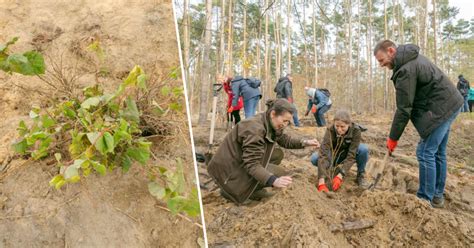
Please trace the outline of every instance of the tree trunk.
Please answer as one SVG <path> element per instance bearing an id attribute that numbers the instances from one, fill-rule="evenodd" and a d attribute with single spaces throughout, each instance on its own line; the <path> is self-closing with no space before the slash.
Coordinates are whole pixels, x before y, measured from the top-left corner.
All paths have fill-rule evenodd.
<path id="1" fill-rule="evenodd" d="M 200 103 L 199 118 L 198 123 L 201 125 L 205 123 L 207 119 L 208 109 L 208 104 L 210 85 L 211 85 L 210 78 L 210 58 L 209 58 L 211 42 L 211 34 L 212 12 L 212 0 L 206 0 L 206 26 L 204 38 L 203 55 L 203 64 L 201 78 L 201 92 Z"/>
<path id="2" fill-rule="evenodd" d="M 291 73 L 291 61 L 292 57 L 291 52 L 292 48 L 291 50 L 291 7 L 292 5 L 291 0 L 287 0 L 287 73 Z"/>
<path id="3" fill-rule="evenodd" d="M 368 70 L 369 91 L 370 112 L 373 113 L 375 112 L 375 105 L 374 88 L 372 76 L 372 52 L 371 54 L 372 46 L 372 1 L 368 0 L 369 10 L 368 26 L 367 47 Z"/>
<path id="4" fill-rule="evenodd" d="M 360 47 L 356 45 L 357 49 L 357 56 L 356 65 L 357 63 L 356 78 L 355 90 L 353 93 L 354 95 L 359 96 L 360 94 L 359 86 L 360 78 Z M 357 38 L 358 44 L 362 44 L 362 40 L 361 38 L 362 34 L 361 29 L 361 0 L 358 0 L 358 29 Z M 356 113 L 360 111 L 360 106 L 359 97 L 355 97 L 355 101 L 354 101 Z"/>
<path id="5" fill-rule="evenodd" d="M 228 15 L 228 41 L 227 50 L 228 48 L 227 57 L 228 55 L 227 64 L 227 69 L 226 71 L 227 75 L 233 75 L 233 0 L 229 0 Z"/>
<path id="6" fill-rule="evenodd" d="M 189 0 L 184 0 L 184 5 L 183 20 L 184 24 L 183 31 L 183 36 L 184 40 L 183 41 L 184 45 L 183 50 L 183 63 L 184 71 L 185 75 L 184 76 L 187 87 L 188 93 L 187 91 L 188 96 L 191 96 L 191 87 L 189 73 L 190 72 L 189 67 L 189 61 L 190 57 L 189 53 L 190 45 L 189 22 L 189 17 L 188 13 L 189 7 Z"/>
<path id="7" fill-rule="evenodd" d="M 243 68 L 243 73 L 244 77 L 247 77 L 248 75 L 248 68 L 249 64 L 247 61 L 247 0 L 243 0 L 243 9 L 244 7 L 243 16 L 243 49 L 243 60 L 242 64 Z"/>
<path id="8" fill-rule="evenodd" d="M 219 34 L 220 39 L 219 37 L 220 42 L 218 54 L 217 59 L 218 61 L 216 65 L 218 70 L 220 74 L 224 74 L 225 60 L 225 21 L 226 17 L 225 6 L 226 1 L 225 0 L 221 0 L 220 23 Z"/>
<path id="9" fill-rule="evenodd" d="M 316 4 L 313 4 L 313 13 L 312 17 L 313 25 L 313 34 L 314 52 L 314 87 L 318 88 L 318 62 L 317 43 L 317 34 L 316 15 Z"/>
<path id="10" fill-rule="evenodd" d="M 265 43 L 264 67 L 265 71 L 265 78 L 263 86 L 262 84 L 262 89 L 263 99 L 267 100 L 268 98 L 267 90 L 269 86 L 270 80 L 269 61 L 270 52 L 269 35 L 268 30 L 269 32 L 269 19 L 268 12 L 266 12 L 265 15 L 265 35 L 264 39 Z M 265 0 L 265 4 L 266 8 L 269 8 L 269 0 Z"/>
<path id="11" fill-rule="evenodd" d="M 383 99 L 384 107 L 384 111 L 387 111 L 388 109 L 388 70 L 386 67 L 384 70 L 384 92 Z M 388 39 L 388 32 L 387 13 L 387 0 L 384 0 L 384 39 Z"/>
<path id="12" fill-rule="evenodd" d="M 437 19 L 436 0 L 432 0 L 433 10 L 433 21 L 432 19 L 433 33 L 434 38 L 433 45 L 433 58 L 434 62 L 437 66 L 438 63 L 437 58 L 437 24 L 436 26 Z"/>

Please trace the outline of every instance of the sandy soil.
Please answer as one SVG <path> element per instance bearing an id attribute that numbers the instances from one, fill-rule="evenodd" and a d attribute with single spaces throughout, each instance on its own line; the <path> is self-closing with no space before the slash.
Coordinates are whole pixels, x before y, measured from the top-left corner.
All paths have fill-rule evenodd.
<path id="1" fill-rule="evenodd" d="M 45 98 L 37 94 L 34 90 L 44 88 L 37 78 L 18 75 L 9 75 L 0 72 L 0 168 L 1 176 L 8 174 L 0 183 L 0 247 L 198 247 L 203 238 L 203 230 L 191 222 L 200 222 L 199 218 L 188 221 L 171 214 L 160 208 L 162 204 L 148 193 L 146 175 L 143 169 L 137 166 L 128 173 L 112 172 L 103 177 L 92 175 L 79 184 L 69 185 L 60 191 L 50 188 L 48 182 L 58 171 L 50 160 L 30 162 L 13 155 L 10 145 L 16 137 L 16 128 L 20 120 L 27 120 L 31 104 L 45 105 Z M 175 28 L 170 0 L 162 1 L 115 1 L 111 0 L 99 1 L 84 0 L 80 1 L 28 1 L 0 0 L 0 43 L 4 43 L 16 35 L 21 39 L 12 48 L 12 53 L 36 48 L 45 55 L 47 67 L 53 61 L 62 62 L 64 67 L 77 66 L 76 73 L 81 74 L 78 85 L 92 85 L 97 79 L 96 72 L 99 67 L 102 71 L 99 82 L 107 89 L 114 89 L 133 66 L 137 64 L 142 66 L 151 79 L 159 81 L 167 77 L 170 72 L 179 66 L 178 51 Z M 188 186 L 195 186 L 194 169 L 186 117 L 185 113 L 178 120 L 183 127 L 181 133 L 153 148 L 160 165 L 172 167 L 177 156 L 184 160 L 186 179 Z M 86 48 L 91 42 L 97 39 L 105 53 L 104 63 L 100 63 Z M 167 81 L 175 87 L 182 85 L 180 80 Z"/>
<path id="2" fill-rule="evenodd" d="M 204 183 L 203 198 L 208 239 L 210 247 L 349 247 L 353 246 L 384 247 L 425 247 L 429 246 L 450 247 L 474 247 L 474 198 L 472 138 L 466 130 L 474 128 L 473 116 L 464 115 L 459 117 L 453 125 L 449 145 L 448 156 L 449 172 L 446 190 L 446 209 L 434 209 L 417 198 L 415 194 L 418 188 L 418 169 L 415 154 L 415 148 L 419 138 L 414 129 L 410 124 L 399 142 L 399 146 L 385 168 L 382 179 L 374 191 L 369 191 L 358 188 L 355 183 L 355 165 L 344 182 L 342 189 L 336 193 L 332 192 L 326 194 L 317 192 L 317 170 L 309 162 L 311 150 L 285 150 L 285 158 L 281 164 L 292 173 L 294 182 L 289 188 L 277 191 L 276 195 L 261 202 L 254 202 L 245 206 L 237 206 L 220 197 L 215 185 L 208 177 L 204 164 L 200 164 L 200 182 Z M 390 127 L 390 115 L 383 116 L 356 116 L 355 119 L 369 128 L 363 135 L 364 142 L 370 145 L 370 160 L 368 166 L 368 181 L 372 181 L 383 160 L 385 139 Z M 313 119 L 303 119 L 305 126 L 296 130 L 288 128 L 288 132 L 304 137 L 323 137 L 324 128 L 315 128 Z M 363 220 L 375 223 L 372 227 L 361 230 L 344 231 L 332 230 L 336 225 L 357 220 Z M 207 152 L 208 127 L 194 127 L 194 137 L 198 151 Z M 218 127 L 214 151 L 225 135 L 225 128 Z"/>

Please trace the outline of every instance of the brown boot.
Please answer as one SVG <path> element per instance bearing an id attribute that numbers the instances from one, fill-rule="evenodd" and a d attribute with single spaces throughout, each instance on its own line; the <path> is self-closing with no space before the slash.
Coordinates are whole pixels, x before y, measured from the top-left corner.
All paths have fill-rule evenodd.
<path id="1" fill-rule="evenodd" d="M 356 178 L 356 182 L 359 187 L 367 188 L 369 185 L 365 178 L 365 173 L 358 173 Z"/>

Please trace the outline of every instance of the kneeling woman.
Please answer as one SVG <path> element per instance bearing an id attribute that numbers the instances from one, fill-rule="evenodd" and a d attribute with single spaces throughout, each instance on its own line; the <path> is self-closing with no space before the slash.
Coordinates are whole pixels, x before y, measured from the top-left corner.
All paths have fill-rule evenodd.
<path id="1" fill-rule="evenodd" d="M 358 185 L 363 187 L 367 186 L 365 179 L 365 169 L 368 158 L 368 145 L 360 143 L 361 139 L 361 132 L 365 130 L 357 124 L 352 122 L 349 112 L 340 109 L 335 115 L 334 120 L 334 124 L 327 129 L 320 150 L 320 154 L 314 153 L 311 158 L 311 163 L 318 167 L 318 192 L 324 191 L 329 192 L 325 182 L 326 179 L 332 179 L 332 187 L 333 191 L 337 191 L 340 187 L 346 174 L 355 162 L 358 170 L 356 180 Z"/>
<path id="2" fill-rule="evenodd" d="M 285 99 L 267 101 L 268 110 L 251 118 L 239 122 L 226 136 L 210 162 L 208 167 L 208 171 L 220 188 L 222 196 L 231 200 L 238 204 L 243 203 L 249 198 L 257 199 L 262 196 L 266 196 L 264 187 L 276 187 L 281 188 L 286 187 L 291 184 L 292 178 L 285 175 L 285 171 L 278 166 L 269 163 L 276 161 L 281 161 L 283 152 L 279 154 L 280 158 L 275 158 L 278 150 L 274 150 L 275 142 L 284 148 L 295 149 L 300 149 L 306 146 L 320 147 L 317 140 L 304 140 L 291 137 L 283 133 L 284 128 L 290 124 L 294 111 L 294 106 Z"/>

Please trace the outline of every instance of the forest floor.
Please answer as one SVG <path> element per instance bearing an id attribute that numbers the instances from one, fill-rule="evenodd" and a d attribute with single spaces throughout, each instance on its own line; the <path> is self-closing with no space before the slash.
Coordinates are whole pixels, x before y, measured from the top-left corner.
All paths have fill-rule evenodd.
<path id="1" fill-rule="evenodd" d="M 29 121 L 28 114 L 33 104 L 47 108 L 48 99 L 56 96 L 57 92 L 49 92 L 38 78 L 0 73 L 0 247 L 198 247 L 203 241 L 203 229 L 199 227 L 200 217 L 189 220 L 172 215 L 162 207 L 167 205 L 159 201 L 148 192 L 148 179 L 144 167 L 134 166 L 125 174 L 118 170 L 100 176 L 93 174 L 76 184 L 65 185 L 59 192 L 47 184 L 58 171 L 53 158 L 33 162 L 13 153 L 11 146 L 17 136 L 17 125 L 22 120 Z M 169 74 L 180 67 L 171 0 L 106 1 L 18 1 L 0 0 L 0 45 L 18 35 L 19 41 L 11 47 L 11 53 L 34 49 L 38 50 L 44 55 L 47 68 L 51 70 L 51 63 L 55 62 L 68 72 L 80 75 L 78 83 L 82 87 L 98 83 L 109 91 L 114 90 L 135 65 L 140 65 L 151 80 L 177 87 L 182 86 L 182 81 L 169 79 Z M 195 176 L 186 113 L 173 119 L 175 133 L 163 138 L 155 137 L 152 150 L 156 157 L 149 162 L 172 168 L 176 163 L 176 158 L 182 158 L 187 188 L 195 187 Z M 101 64 L 86 47 L 95 41 L 99 41 L 105 58 Z M 40 95 L 40 89 L 48 95 Z M 66 68 L 75 68 L 74 73 Z M 102 74 L 96 74 L 98 68 Z"/>
<path id="2" fill-rule="evenodd" d="M 317 170 L 309 161 L 312 152 L 308 149 L 300 150 L 286 150 L 282 166 L 290 171 L 294 180 L 291 186 L 283 190 L 273 189 L 277 194 L 260 202 L 253 202 L 249 205 L 237 206 L 221 197 L 214 183 L 210 181 L 204 164 L 199 164 L 200 184 L 209 182 L 202 191 L 208 240 L 210 247 L 349 247 L 353 246 L 376 247 L 436 246 L 443 247 L 474 247 L 474 160 L 472 131 L 474 127 L 474 114 L 461 114 L 453 124 L 448 146 L 448 176 L 446 190 L 446 208 L 437 210 L 415 197 L 418 186 L 418 168 L 415 152 L 419 137 L 413 126 L 409 124 L 400 140 L 399 145 L 384 170 L 382 178 L 374 191 L 360 189 L 355 183 L 356 168 L 355 164 L 338 192 L 320 193 L 316 190 L 317 178 Z M 370 146 L 370 157 L 367 168 L 369 183 L 373 182 L 377 169 L 380 169 L 385 152 L 385 142 L 390 126 L 392 115 L 360 115 L 354 116 L 355 121 L 364 125 L 369 129 L 363 133 L 363 142 Z M 296 129 L 288 127 L 287 132 L 303 137 L 322 139 L 325 128 L 316 128 L 313 119 L 302 119 L 303 127 Z M 209 126 L 193 127 L 195 145 L 197 152 L 207 152 Z M 340 224 L 360 220 L 374 225 L 366 229 L 341 231 Z M 219 124 L 215 136 L 214 152 L 227 133 Z"/>

